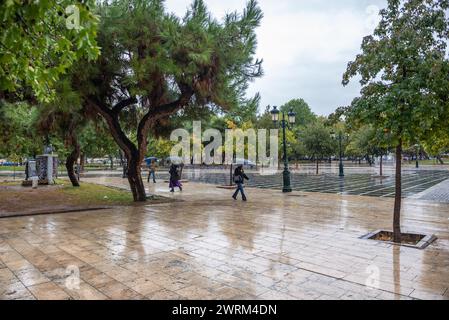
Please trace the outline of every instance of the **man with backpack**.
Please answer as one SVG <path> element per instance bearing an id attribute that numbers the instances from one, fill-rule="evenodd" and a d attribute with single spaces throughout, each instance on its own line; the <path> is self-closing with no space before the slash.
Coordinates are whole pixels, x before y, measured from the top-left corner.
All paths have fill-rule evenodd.
<path id="1" fill-rule="evenodd" d="M 242 200 L 246 202 L 247 200 L 246 196 L 244 192 L 244 183 L 245 179 L 249 180 L 248 176 L 244 173 L 243 166 L 244 165 L 237 165 L 239 166 L 235 169 L 234 176 L 234 182 L 236 183 L 237 187 L 236 191 L 232 197 L 236 201 L 239 191 L 242 195 Z"/>

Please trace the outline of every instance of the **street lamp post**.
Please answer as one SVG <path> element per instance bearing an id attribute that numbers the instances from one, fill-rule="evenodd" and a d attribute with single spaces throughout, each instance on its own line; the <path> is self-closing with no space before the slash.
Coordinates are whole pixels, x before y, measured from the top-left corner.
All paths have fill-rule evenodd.
<path id="1" fill-rule="evenodd" d="M 342 144 L 342 134 L 340 131 L 339 136 L 339 175 L 340 177 L 344 177 L 344 168 L 343 161 Z"/>
<path id="2" fill-rule="evenodd" d="M 288 124 L 294 124 L 296 120 L 296 114 L 292 110 L 287 114 L 288 118 L 288 121 L 286 120 L 284 111 L 282 114 L 282 119 L 280 122 L 283 133 L 283 149 L 284 161 L 283 182 L 283 192 L 288 193 L 292 192 L 289 167 L 287 152 L 286 133 L 286 129 L 288 126 Z M 280 112 L 275 105 L 271 111 L 272 119 L 275 125 L 277 125 L 279 121 L 279 116 Z"/>
<path id="3" fill-rule="evenodd" d="M 345 176 L 344 173 L 343 154 L 342 143 L 343 137 L 343 133 L 340 131 L 338 135 L 339 143 L 339 175 L 340 177 L 344 177 Z M 332 133 L 333 138 L 337 137 L 336 136 L 335 133 Z"/>
<path id="4" fill-rule="evenodd" d="M 419 166 L 419 158 L 418 160 L 419 154 L 419 145 L 417 144 L 415 145 L 416 153 L 416 167 L 418 170 Z"/>

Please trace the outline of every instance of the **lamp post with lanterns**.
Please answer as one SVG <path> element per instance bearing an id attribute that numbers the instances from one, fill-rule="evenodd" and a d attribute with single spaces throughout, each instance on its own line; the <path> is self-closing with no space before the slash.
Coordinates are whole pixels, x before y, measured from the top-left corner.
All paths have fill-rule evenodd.
<path id="1" fill-rule="evenodd" d="M 273 123 L 278 126 L 280 113 L 282 113 L 282 120 L 280 121 L 280 125 L 282 129 L 283 133 L 283 154 L 284 160 L 283 183 L 283 192 L 286 193 L 292 192 L 291 184 L 290 179 L 290 173 L 289 168 L 287 151 L 286 132 L 286 128 L 288 128 L 290 124 L 294 124 L 296 121 L 296 113 L 294 113 L 292 109 L 287 115 L 287 120 L 284 112 L 279 111 L 275 105 L 271 112 Z"/>
<path id="2" fill-rule="evenodd" d="M 339 146 L 339 175 L 340 177 L 344 177 L 345 176 L 344 174 L 343 155 L 342 143 L 343 139 L 343 134 L 340 130 L 338 134 Z M 334 131 L 331 134 L 334 139 L 337 137 L 337 136 Z"/>
<path id="3" fill-rule="evenodd" d="M 416 153 L 416 167 L 418 170 L 419 166 L 419 151 L 420 145 L 418 144 L 415 145 Z"/>

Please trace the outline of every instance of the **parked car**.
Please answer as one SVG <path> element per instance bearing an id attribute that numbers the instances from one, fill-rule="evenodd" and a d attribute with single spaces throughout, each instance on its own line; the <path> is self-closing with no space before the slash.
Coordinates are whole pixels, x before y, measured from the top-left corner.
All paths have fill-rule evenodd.
<path id="1" fill-rule="evenodd" d="M 16 162 L 6 161 L 7 162 L 3 162 L 2 165 L 5 166 L 17 166 L 20 164 Z"/>

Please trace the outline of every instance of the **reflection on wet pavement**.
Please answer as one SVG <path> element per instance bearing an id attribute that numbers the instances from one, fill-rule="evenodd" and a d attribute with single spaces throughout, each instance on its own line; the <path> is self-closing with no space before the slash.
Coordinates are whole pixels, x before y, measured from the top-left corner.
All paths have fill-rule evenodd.
<path id="1" fill-rule="evenodd" d="M 118 299 L 411 299 L 449 299 L 449 205 L 405 199 L 403 225 L 405 231 L 417 231 L 436 234 L 439 239 L 425 250 L 400 247 L 357 238 L 369 231 L 391 228 L 392 199 L 345 195 L 295 192 L 288 196 L 277 191 L 248 188 L 249 203 L 231 200 L 232 191 L 218 189 L 209 184 L 186 183 L 184 193 L 169 194 L 168 185 L 161 183 L 148 185 L 148 191 L 180 200 L 172 203 L 120 208 L 102 211 L 0 219 L 0 299 Z M 84 180 L 127 188 L 126 179 L 104 177 Z"/>

